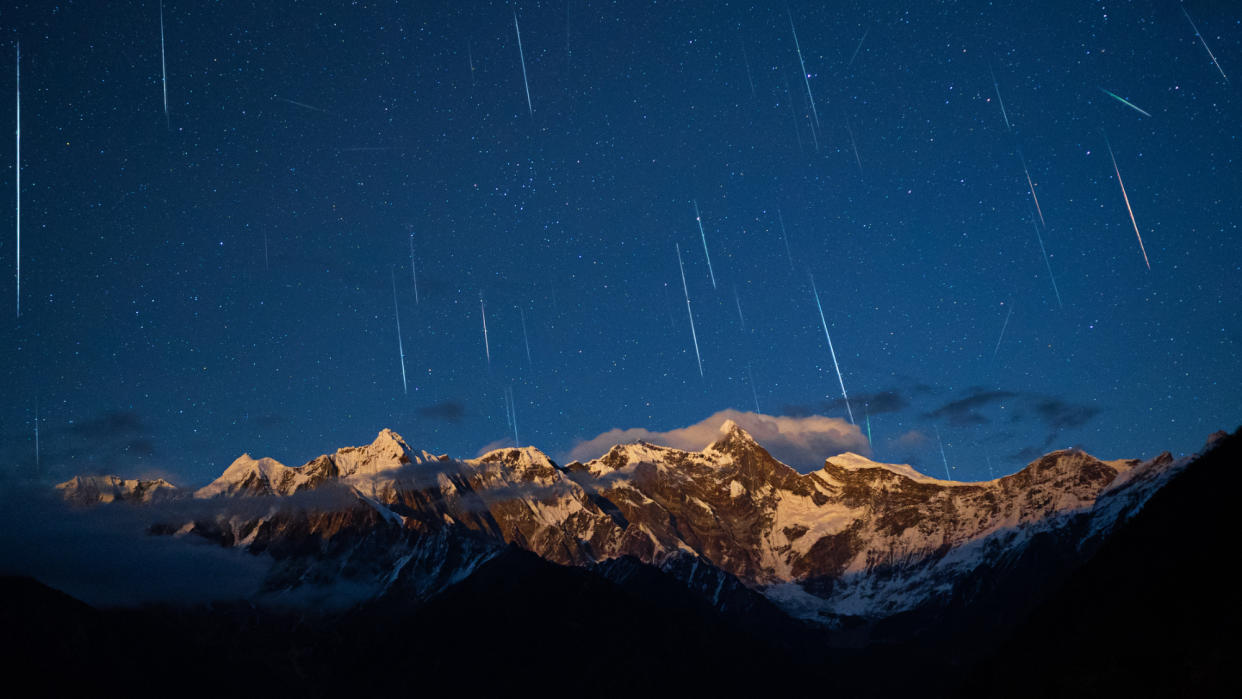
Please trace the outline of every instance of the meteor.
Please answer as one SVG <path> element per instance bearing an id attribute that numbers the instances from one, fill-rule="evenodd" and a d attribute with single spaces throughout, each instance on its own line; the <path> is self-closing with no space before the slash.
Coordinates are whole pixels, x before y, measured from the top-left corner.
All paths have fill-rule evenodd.
<path id="1" fill-rule="evenodd" d="M 16 317 L 20 319 L 20 303 L 21 297 L 20 293 L 21 227 L 21 163 L 20 132 L 21 116 L 20 83 L 20 42 L 16 48 L 16 151 L 15 168 L 16 192 Z"/>
<path id="2" fill-rule="evenodd" d="M 390 270 L 394 300 L 394 313 L 398 338 L 399 350 L 399 354 L 402 372 L 403 388 L 404 393 L 408 396 L 408 387 L 405 362 L 405 358 L 399 320 L 399 311 L 397 303 L 397 295 L 395 281 L 395 270 Z"/>
<path id="3" fill-rule="evenodd" d="M 416 263 L 414 245 L 414 233 L 411 233 L 409 237 L 409 254 L 413 288 L 416 302 L 416 305 L 420 304 L 416 271 Z"/>
<path id="4" fill-rule="evenodd" d="M 797 37 L 791 11 L 789 13 L 791 28 L 804 79 L 812 112 L 815 118 L 816 126 L 822 128 L 815 105 L 809 82 L 809 77 Z"/>
<path id="5" fill-rule="evenodd" d="M 1032 223 L 1035 229 L 1041 250 L 1049 275 L 1050 279 L 1059 307 L 1063 308 L 1062 301 L 1050 266 L 1050 262 L 1043 243 L 1038 224 L 1032 219 Z"/>
<path id="6" fill-rule="evenodd" d="M 695 212 L 695 219 L 700 231 L 710 276 L 713 285 L 713 289 L 717 289 L 717 284 L 711 262 L 704 230 L 702 225 L 700 212 L 697 204 L 697 200 L 694 200 L 693 204 Z"/>
<path id="7" fill-rule="evenodd" d="M 1028 168 L 1020 149 L 1018 152 L 1028 184 L 1041 224 L 1046 225 L 1033 185 Z"/>
<path id="8" fill-rule="evenodd" d="M 1111 144 L 1105 134 L 1106 145 L 1121 189 L 1126 206 L 1148 270 L 1150 270 L 1151 266 L 1148 258 L 1145 249 L 1126 190 L 1117 165 L 1114 154 L 1111 148 Z"/>
<path id="9" fill-rule="evenodd" d="M 946 472 L 946 480 L 952 481 L 952 479 L 947 462 L 947 458 L 945 454 L 943 444 L 937 427 L 935 430 L 940 451 Z"/>
<path id="10" fill-rule="evenodd" d="M 1002 113 L 1002 115 L 1006 124 L 1007 130 L 1012 131 L 1011 125 L 1007 117 L 1007 113 L 1000 93 L 998 83 L 994 73 L 990 65 L 989 64 L 989 69 L 994 85 L 994 87 Z"/>
<path id="11" fill-rule="evenodd" d="M 792 273 L 794 267 L 791 251 L 783 218 L 783 211 L 778 207 L 778 220 L 780 224 L 782 238 Z"/>
<path id="12" fill-rule="evenodd" d="M 524 315 L 524 309 L 519 306 L 518 308 L 520 315 L 521 324 L 526 354 L 528 361 L 528 365 L 533 365 L 533 361 L 531 357 L 531 352 Z"/>
<path id="13" fill-rule="evenodd" d="M 515 29 L 521 62 L 524 83 L 529 114 L 533 117 L 533 107 L 531 101 L 526 69 L 520 34 L 520 29 L 516 15 L 516 11 L 514 11 L 514 15 Z"/>
<path id="14" fill-rule="evenodd" d="M 846 67 L 847 71 L 850 68 L 858 55 L 865 40 L 869 32 L 869 27 L 861 37 Z"/>
<path id="15" fill-rule="evenodd" d="M 1099 88 L 1102 92 L 1145 116 L 1152 117 L 1152 115 L 1125 99 L 1101 87 Z"/>
<path id="16" fill-rule="evenodd" d="M 1002 326 L 998 340 L 994 349 L 993 360 L 994 361 L 1003 340 L 1003 337 L 1012 313 L 1012 305 L 1010 305 L 1005 319 Z"/>
<path id="17" fill-rule="evenodd" d="M 490 370 L 490 344 L 489 344 L 484 301 L 481 296 L 480 301 L 483 334 L 485 343 L 485 349 L 488 369 Z"/>
<path id="18" fill-rule="evenodd" d="M 696 358 L 701 377 L 703 377 L 703 372 L 699 348 L 688 291 L 682 258 L 680 254 L 679 244 L 676 244 L 677 256 L 683 284 L 683 289 L 685 296 L 694 346 L 696 354 Z"/>
<path id="19" fill-rule="evenodd" d="M 1224 79 L 1228 83 L 1229 81 L 1215 56 L 1206 43 L 1202 35 L 1184 7 L 1185 6 L 1179 6 L 1194 31 L 1197 38 L 1198 38 L 1214 64 Z"/>
<path id="20" fill-rule="evenodd" d="M 736 287 L 735 285 L 733 288 L 733 293 L 735 297 L 735 303 L 736 307 L 739 317 L 740 324 L 743 331 L 746 329 L 745 322 Z"/>
<path id="21" fill-rule="evenodd" d="M 752 390 L 752 396 L 754 400 L 755 408 L 755 413 L 761 413 L 757 396 L 757 391 L 755 385 L 750 365 L 748 362 L 747 367 L 747 373 L 750 386 Z"/>
<path id="22" fill-rule="evenodd" d="M 167 89 L 165 47 L 165 36 L 162 0 L 159 5 L 160 25 L 161 54 L 162 89 L 163 91 L 163 107 L 166 119 L 166 128 L 170 128 L 167 93 Z"/>
<path id="23" fill-rule="evenodd" d="M 855 424 L 854 418 L 847 394 L 844 386 L 842 376 L 829 333 L 821 303 L 812 275 L 811 282 L 817 306 L 832 358 L 849 416 L 851 424 Z"/>

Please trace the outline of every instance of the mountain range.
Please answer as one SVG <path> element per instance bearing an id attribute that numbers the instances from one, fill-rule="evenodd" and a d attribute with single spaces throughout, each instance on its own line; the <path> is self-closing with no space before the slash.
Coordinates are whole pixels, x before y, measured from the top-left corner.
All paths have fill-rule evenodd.
<path id="1" fill-rule="evenodd" d="M 1078 450 L 1055 451 L 1000 479 L 968 483 L 934 479 L 904 465 L 880 463 L 852 453 L 828 457 L 820 469 L 803 474 L 775 459 L 739 426 L 726 420 L 716 440 L 697 453 L 644 443 L 618 445 L 596 460 L 560 465 L 534 447 L 499 449 L 469 460 L 415 450 L 393 431 L 383 429 L 369 446 L 343 448 L 297 467 L 243 454 L 209 485 L 185 492 L 164 481 L 83 475 L 56 486 L 61 498 L 77 507 L 135 507 L 151 510 L 150 536 L 210 542 L 269 562 L 242 615 L 266 614 L 274 626 L 304 624 L 308 613 L 331 615 L 332 638 L 348 636 L 366 618 L 399 639 L 393 618 L 455 638 L 466 630 L 522 645 L 524 635 L 572 650 L 572 634 L 599 637 L 611 653 L 647 663 L 661 647 L 684 662 L 744 664 L 743 677 L 768 687 L 757 667 L 827 667 L 846 672 L 829 684 L 878 695 L 916 686 L 932 693 L 960 689 L 964 667 L 980 693 L 1001 685 L 995 646 L 1018 631 L 1148 509 L 1145 505 L 1219 456 L 1238 439 L 1215 434 L 1201 455 L 1104 462 Z M 496 636 L 505 619 L 530 613 L 534 601 L 546 605 L 525 626 L 552 623 L 555 630 Z M 901 678 L 885 674 L 879 649 L 909 652 Z M 608 638 L 656 645 L 620 652 Z M 593 673 L 617 666 L 587 662 Z M 440 657 L 422 640 L 417 645 L 430 656 Z"/>

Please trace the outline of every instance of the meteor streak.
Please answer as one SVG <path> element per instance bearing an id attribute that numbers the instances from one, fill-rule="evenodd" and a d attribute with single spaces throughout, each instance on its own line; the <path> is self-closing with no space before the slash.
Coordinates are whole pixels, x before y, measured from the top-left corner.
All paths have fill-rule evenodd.
<path id="1" fill-rule="evenodd" d="M 1184 7 L 1180 6 L 1181 10 L 1193 29 L 1197 38 L 1198 38 L 1214 64 L 1227 84 L 1229 81 L 1213 53 L 1206 43 L 1202 35 Z"/>
<path id="2" fill-rule="evenodd" d="M 1012 131 L 1011 125 L 1007 117 L 1007 113 L 1000 93 L 998 83 L 994 73 L 990 65 L 989 64 L 989 69 L 994 85 L 994 87 L 1002 113 L 1002 115 L 1006 124 L 1007 130 Z"/>
<path id="3" fill-rule="evenodd" d="M 794 271 L 794 265 L 785 227 L 782 210 L 778 207 L 778 221 L 779 221 L 783 240 L 791 270 L 791 272 Z"/>
<path id="4" fill-rule="evenodd" d="M 847 394 L 843 382 L 842 376 L 829 333 L 821 302 L 814 281 L 813 276 L 811 276 L 811 282 L 817 306 L 834 365 L 838 378 L 844 401 L 846 405 L 851 424 L 855 424 L 854 418 Z"/>
<path id="5" fill-rule="evenodd" d="M 1101 87 L 1100 90 L 1109 96 L 1140 113 L 1148 117 L 1152 117 L 1152 115 L 1125 99 Z"/>
<path id="6" fill-rule="evenodd" d="M 1046 225 L 1038 200 L 1028 168 L 1020 149 L 1018 153 L 1022 163 L 1032 198 L 1033 198 L 1036 209 L 1040 219 L 1041 224 Z"/>
<path id="7" fill-rule="evenodd" d="M 20 127 L 21 121 L 20 78 L 20 46 L 18 42 L 16 50 L 16 149 L 15 170 L 16 192 L 16 317 L 20 318 L 20 305 L 21 296 L 20 292 L 21 228 L 21 170 Z"/>
<path id="8" fill-rule="evenodd" d="M 822 128 L 817 112 L 809 83 L 809 77 L 797 37 L 791 11 L 789 13 L 791 28 L 805 83 L 812 112 L 815 118 L 816 126 Z"/>
<path id="9" fill-rule="evenodd" d="M 1137 225 L 1127 193 L 1116 162 L 1114 154 L 1111 148 L 1111 144 L 1105 134 L 1106 145 L 1121 189 L 1126 206 L 1148 270 L 1150 270 L 1151 266 Z"/>
<path id="10" fill-rule="evenodd" d="M 943 446 L 938 428 L 935 429 L 935 430 L 940 451 L 946 472 L 946 480 L 952 480 Z"/>
<path id="11" fill-rule="evenodd" d="M 489 344 L 484 301 L 480 297 L 480 302 L 483 334 L 485 343 L 485 349 L 488 369 L 490 370 L 490 344 Z"/>
<path id="12" fill-rule="evenodd" d="M 993 360 L 994 361 L 1003 340 L 1003 337 L 1012 313 L 1012 305 L 1010 305 L 1005 319 L 1003 323 L 997 343 L 994 349 Z"/>
<path id="13" fill-rule="evenodd" d="M 412 232 L 409 237 L 409 254 L 413 288 L 416 301 L 416 305 L 420 304 L 416 271 L 416 265 L 414 245 L 414 235 Z"/>
<path id="14" fill-rule="evenodd" d="M 516 11 L 514 11 L 514 15 L 515 29 L 521 62 L 524 83 L 529 114 L 533 117 L 533 108 L 531 100 L 524 56 L 520 35 L 520 29 L 516 15 Z"/>
<path id="15" fill-rule="evenodd" d="M 394 314 L 396 321 L 396 325 L 399 347 L 399 354 L 402 372 L 403 388 L 404 393 L 408 396 L 408 387 L 404 353 L 399 318 L 399 311 L 397 303 L 397 295 L 395 281 L 395 270 L 390 270 L 394 300 Z"/>
<path id="16" fill-rule="evenodd" d="M 700 231 L 710 276 L 713 285 L 713 289 L 717 289 L 717 284 L 710 258 L 704 230 L 701 221 L 701 217 L 697 203 L 697 199 L 693 202 L 695 213 L 695 219 Z"/>
<path id="17" fill-rule="evenodd" d="M 683 263 L 678 242 L 676 246 L 679 267 L 686 301 L 693 341 L 695 349 L 697 362 L 701 377 L 703 377 L 703 372 L 699 348 L 690 301 Z"/>
<path id="18" fill-rule="evenodd" d="M 165 36 L 162 0 L 159 5 L 160 23 L 161 54 L 162 89 L 163 91 L 163 107 L 166 119 L 166 128 L 170 128 L 167 93 L 166 63 L 165 52 Z"/>
<path id="19" fill-rule="evenodd" d="M 1062 301 L 1050 266 L 1050 262 L 1043 243 L 1038 224 L 1032 220 L 1037 236 L 1042 254 L 1046 265 L 1049 276 L 1059 307 L 1063 308 Z"/>
<path id="20" fill-rule="evenodd" d="M 869 27 L 864 33 L 861 38 L 846 67 L 847 71 L 850 68 L 858 55 L 865 40 L 869 32 Z"/>
<path id="21" fill-rule="evenodd" d="M 519 306 L 518 308 L 520 315 L 521 324 L 526 354 L 528 361 L 528 365 L 533 365 L 533 361 L 531 357 L 531 352 L 524 315 L 524 309 Z"/>
<path id="22" fill-rule="evenodd" d="M 737 290 L 735 285 L 733 288 L 733 293 L 735 297 L 735 303 L 739 318 L 742 330 L 745 331 L 745 321 L 740 303 L 740 301 Z"/>

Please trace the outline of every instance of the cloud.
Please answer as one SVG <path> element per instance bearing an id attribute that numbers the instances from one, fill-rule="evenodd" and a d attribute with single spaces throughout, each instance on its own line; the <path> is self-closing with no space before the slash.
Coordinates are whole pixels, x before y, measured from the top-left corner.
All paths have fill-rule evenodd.
<path id="1" fill-rule="evenodd" d="M 463 403 L 449 400 L 451 401 L 443 401 L 416 409 L 416 414 L 422 418 L 433 419 L 455 424 L 461 422 L 465 414 L 465 407 Z"/>
<path id="2" fill-rule="evenodd" d="M 166 508 L 144 508 L 121 503 L 91 508 L 71 508 L 45 485 L 8 479 L 0 484 L 0 574 L 26 574 L 95 606 L 128 606 L 153 602 L 194 604 L 208 601 L 241 599 L 255 593 L 272 559 L 218 546 L 196 537 L 151 536 L 146 531 L 171 511 Z"/>
<path id="3" fill-rule="evenodd" d="M 909 400 L 896 390 L 892 389 L 870 394 L 857 394 L 849 399 L 850 406 L 861 414 L 865 410 L 868 414 L 876 415 L 901 411 L 909 406 Z M 806 417 L 828 413 L 835 414 L 846 414 L 846 404 L 844 399 L 840 398 L 808 405 L 787 405 L 782 407 L 782 413 L 787 416 L 796 417 Z"/>
<path id="4" fill-rule="evenodd" d="M 1086 424 L 1102 411 L 1097 407 L 1079 404 L 1073 404 L 1054 398 L 1044 398 L 1036 401 L 1032 407 L 1035 412 L 1045 423 L 1049 428 L 1055 430 L 1080 427 Z"/>
<path id="5" fill-rule="evenodd" d="M 848 451 L 870 455 L 870 446 L 858 427 L 838 418 L 817 415 L 803 416 L 771 416 L 750 412 L 724 410 L 690 426 L 660 432 L 643 428 L 613 429 L 574 445 L 564 457 L 568 460 L 585 461 L 603 454 L 616 444 L 643 441 L 690 451 L 701 450 L 718 439 L 720 425 L 727 419 L 733 419 L 777 459 L 800 470 L 813 470 L 821 467 L 826 458 Z"/>
<path id="6" fill-rule="evenodd" d="M 987 424 L 991 421 L 978 411 L 987 405 L 1007 399 L 1018 397 L 1019 394 L 1009 391 L 975 389 L 971 389 L 965 397 L 949 402 L 926 414 L 926 417 L 937 419 L 947 419 L 950 425 L 961 427 Z"/>

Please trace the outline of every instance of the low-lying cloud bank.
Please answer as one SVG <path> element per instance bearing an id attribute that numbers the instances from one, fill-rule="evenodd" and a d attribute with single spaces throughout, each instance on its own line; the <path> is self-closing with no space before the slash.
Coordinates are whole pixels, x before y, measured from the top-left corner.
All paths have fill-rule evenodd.
<path id="1" fill-rule="evenodd" d="M 718 439 L 720 425 L 731 418 L 776 458 L 802 472 L 821 468 L 826 458 L 848 451 L 868 456 L 872 453 L 867 439 L 858 427 L 838 418 L 814 415 L 796 417 L 767 415 L 730 409 L 718 412 L 695 424 L 666 431 L 654 431 L 644 428 L 612 429 L 592 438 L 578 442 L 565 455 L 566 459 L 584 461 L 599 457 L 617 444 L 641 441 L 691 451 L 701 450 Z"/>

